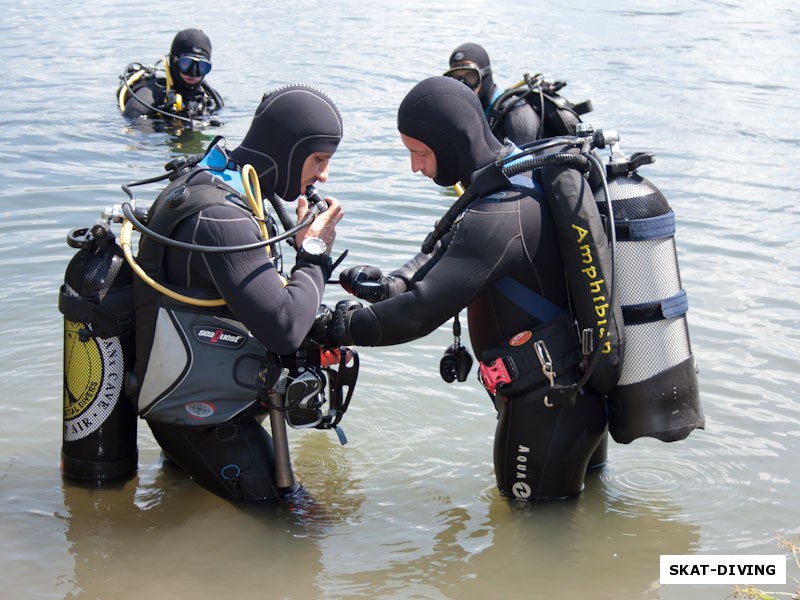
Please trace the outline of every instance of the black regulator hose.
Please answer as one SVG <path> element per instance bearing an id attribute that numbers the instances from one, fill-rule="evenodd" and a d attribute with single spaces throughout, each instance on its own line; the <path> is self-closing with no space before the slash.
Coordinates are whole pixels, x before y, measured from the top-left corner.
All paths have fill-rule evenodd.
<path id="1" fill-rule="evenodd" d="M 293 236 L 305 227 L 313 220 L 314 216 L 310 213 L 300 223 L 280 234 L 262 241 L 244 245 L 232 246 L 208 246 L 181 242 L 155 232 L 142 223 L 136 216 L 131 203 L 127 202 L 121 206 L 125 218 L 129 220 L 140 233 L 154 239 L 162 244 L 192 252 L 201 252 L 213 254 L 240 252 L 263 248 L 277 243 Z"/>
<path id="2" fill-rule="evenodd" d="M 582 155 L 565 152 L 559 152 L 542 156 L 536 156 L 528 158 L 516 156 L 510 156 L 503 161 L 499 161 L 477 171 L 470 186 L 453 204 L 439 221 L 435 224 L 434 229 L 426 238 L 422 245 L 422 252 L 428 254 L 433 251 L 436 244 L 452 227 L 457 217 L 479 196 L 506 188 L 510 185 L 509 178 L 515 175 L 528 171 L 536 170 L 551 166 L 564 166 L 578 169 L 584 172 L 588 171 L 590 167 L 589 159 Z M 506 162 L 513 162 L 514 164 L 503 166 Z"/>
<path id="3" fill-rule="evenodd" d="M 284 229 L 285 230 L 289 230 L 295 226 L 292 218 L 286 208 L 286 201 L 276 194 L 273 194 L 269 199 L 270 203 L 273 207 Z"/>
<path id="4" fill-rule="evenodd" d="M 125 86 L 131 97 L 149 109 L 153 110 L 155 112 L 167 117 L 172 118 L 189 123 L 190 123 L 194 120 L 183 116 L 160 109 L 141 99 L 131 87 L 127 80 L 123 80 Z"/>

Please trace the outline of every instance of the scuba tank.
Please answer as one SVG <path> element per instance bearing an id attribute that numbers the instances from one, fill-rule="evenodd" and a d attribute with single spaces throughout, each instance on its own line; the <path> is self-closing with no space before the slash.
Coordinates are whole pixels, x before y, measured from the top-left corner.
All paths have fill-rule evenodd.
<path id="1" fill-rule="evenodd" d="M 524 74 L 523 79 L 504 92 L 493 102 L 488 111 L 488 121 L 493 133 L 506 115 L 518 102 L 523 100 L 530 104 L 540 119 L 541 127 L 538 138 L 542 139 L 558 136 L 576 136 L 577 125 L 582 122 L 580 116 L 593 110 L 591 99 L 574 103 L 557 93 L 568 84 L 564 82 L 545 79 L 541 73 L 534 75 L 528 72 Z"/>
<path id="2" fill-rule="evenodd" d="M 127 476 L 135 472 L 138 464 L 136 409 L 123 391 L 125 374 L 133 364 L 134 350 L 132 287 L 132 273 L 108 224 L 100 221 L 94 227 L 72 230 L 67 237 L 67 243 L 78 251 L 68 264 L 59 298 L 59 310 L 64 316 L 63 413 L 63 440 L 61 456 L 61 471 L 64 476 L 87 480 L 105 480 Z"/>
<path id="3" fill-rule="evenodd" d="M 439 240 L 453 227 L 458 217 L 476 198 L 512 187 L 512 178 L 516 175 L 535 171 L 542 172 L 541 185 L 557 231 L 559 251 L 564 263 L 576 336 L 579 342 L 583 374 L 579 381 L 566 385 L 551 384 L 547 397 L 548 405 L 573 406 L 583 385 L 588 385 L 603 395 L 613 390 L 618 380 L 625 341 L 621 310 L 613 289 L 613 263 L 608 235 L 585 174 L 590 172 L 592 160 L 596 160 L 590 151 L 591 138 L 562 137 L 533 142 L 476 171 L 469 186 L 437 223 L 422 245 L 422 253 L 429 254 Z M 533 308 L 537 300 L 526 293 L 509 288 L 501 291 L 518 305 Z M 542 371 L 551 367 L 549 358 L 540 357 L 529 364 L 541 365 Z M 510 373 L 494 374 L 499 380 L 514 378 Z M 552 317 L 538 319 L 548 322 Z"/>
<path id="4" fill-rule="evenodd" d="M 596 130 L 584 123 L 577 126 L 577 136 L 543 140 L 523 146 L 521 154 L 512 154 L 475 172 L 470 186 L 437 223 L 423 244 L 422 252 L 431 253 L 436 242 L 452 227 L 460 213 L 478 196 L 510 187 L 509 177 L 533 169 L 568 167 L 587 172 L 598 209 L 567 204 L 578 197 L 574 189 L 554 187 L 550 204 L 556 228 L 593 231 L 574 220 L 585 207 L 588 213 L 597 212 L 605 218 L 613 268 L 602 270 L 586 287 L 591 294 L 596 288 L 610 302 L 608 316 L 615 315 L 614 323 L 599 324 L 594 333 L 607 329 L 611 352 L 604 356 L 605 342 L 587 344 L 586 357 L 587 369 L 581 381 L 572 386 L 551 386 L 550 397 L 566 404 L 574 401 L 576 391 L 586 383 L 606 396 L 609 413 L 609 431 L 617 443 L 628 443 L 637 438 L 648 436 L 665 441 L 685 439 L 693 429 L 704 428 L 705 422 L 700 402 L 696 366 L 690 345 L 686 315 L 688 305 L 680 278 L 674 240 L 675 224 L 674 215 L 663 195 L 654 185 L 636 173 L 638 167 L 653 161 L 652 155 L 637 153 L 626 159 L 618 150 L 616 132 Z M 581 149 L 579 154 L 542 152 L 565 144 Z M 611 159 L 604 169 L 594 149 L 609 147 Z M 566 260 L 568 281 L 588 272 L 570 265 Z M 592 250 L 602 251 L 602 235 L 598 235 Z M 580 327 L 580 313 L 592 314 L 576 305 Z M 569 249 L 562 244 L 562 252 L 568 255 Z M 621 354 L 621 365 L 615 360 Z"/>
<path id="5" fill-rule="evenodd" d="M 699 399 L 697 371 L 690 344 L 686 315 L 688 303 L 681 281 L 674 238 L 675 230 L 674 214 L 663 194 L 648 180 L 637 174 L 637 167 L 654 162 L 652 154 L 636 153 L 627 158 L 618 151 L 616 137 L 607 135 L 612 157 L 606 166 L 607 188 L 612 207 L 616 237 L 615 256 L 616 283 L 623 316 L 626 343 L 621 374 L 617 386 L 607 397 L 609 412 L 609 430 L 616 443 L 628 443 L 639 437 L 651 436 L 666 442 L 684 439 L 696 428 L 703 429 L 705 422 Z M 599 188 L 595 194 L 601 213 L 605 213 L 605 193 Z"/>

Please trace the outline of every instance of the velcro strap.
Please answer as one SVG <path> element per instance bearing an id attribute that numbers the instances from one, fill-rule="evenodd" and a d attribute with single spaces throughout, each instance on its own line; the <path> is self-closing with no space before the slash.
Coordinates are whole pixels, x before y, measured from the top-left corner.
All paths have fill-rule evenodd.
<path id="1" fill-rule="evenodd" d="M 632 305 L 627 305 L 622 307 L 622 311 L 625 325 L 633 325 L 651 322 L 678 317 L 687 313 L 688 309 L 688 300 L 685 290 L 682 289 L 676 294 L 668 298 L 657 301 Z"/>
<path id="2" fill-rule="evenodd" d="M 670 237 L 674 236 L 676 228 L 674 212 L 670 211 L 662 215 L 647 218 L 630 220 L 618 221 L 615 222 L 615 230 L 618 241 L 637 241 Z"/>
<path id="3" fill-rule="evenodd" d="M 68 320 L 90 324 L 93 333 L 96 337 L 105 338 L 124 335 L 132 329 L 133 323 L 133 302 L 131 288 L 127 286 L 108 290 L 101 302 L 91 299 L 87 299 L 67 293 L 63 285 L 58 300 L 59 310 Z"/>

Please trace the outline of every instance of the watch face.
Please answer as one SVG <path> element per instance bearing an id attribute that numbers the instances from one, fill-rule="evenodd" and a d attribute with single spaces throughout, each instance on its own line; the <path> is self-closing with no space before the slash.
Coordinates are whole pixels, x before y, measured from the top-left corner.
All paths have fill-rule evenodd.
<path id="1" fill-rule="evenodd" d="M 302 249 L 309 254 L 319 256 L 325 254 L 327 248 L 325 243 L 322 239 L 315 237 L 308 237 L 304 239 L 302 245 Z"/>

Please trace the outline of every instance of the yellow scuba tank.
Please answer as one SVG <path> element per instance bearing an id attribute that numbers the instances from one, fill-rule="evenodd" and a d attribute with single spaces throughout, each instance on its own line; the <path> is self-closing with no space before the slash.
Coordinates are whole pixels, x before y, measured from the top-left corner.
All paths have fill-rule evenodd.
<path id="1" fill-rule="evenodd" d="M 675 216 L 664 195 L 649 181 L 638 175 L 636 168 L 654 161 L 651 154 L 637 153 L 626 158 L 613 149 L 611 161 L 606 165 L 608 191 L 612 204 L 616 237 L 615 253 L 616 289 L 622 309 L 626 342 L 620 378 L 616 387 L 607 397 L 609 412 L 609 430 L 616 443 L 628 443 L 639 437 L 653 437 L 667 442 L 683 439 L 696 428 L 703 429 L 705 422 L 699 398 L 697 371 L 690 343 L 687 319 L 688 302 L 681 281 L 674 238 Z M 607 213 L 603 191 L 599 188 L 594 195 L 602 212 Z"/>
<path id="2" fill-rule="evenodd" d="M 72 230 L 67 237 L 68 245 L 79 249 L 68 265 L 59 298 L 59 309 L 64 316 L 63 381 L 63 431 L 61 459 L 61 471 L 64 476 L 86 480 L 106 480 L 131 475 L 137 470 L 138 459 L 136 410 L 124 392 L 124 378 L 134 361 L 132 274 L 108 224 L 101 221 L 91 228 Z"/>

